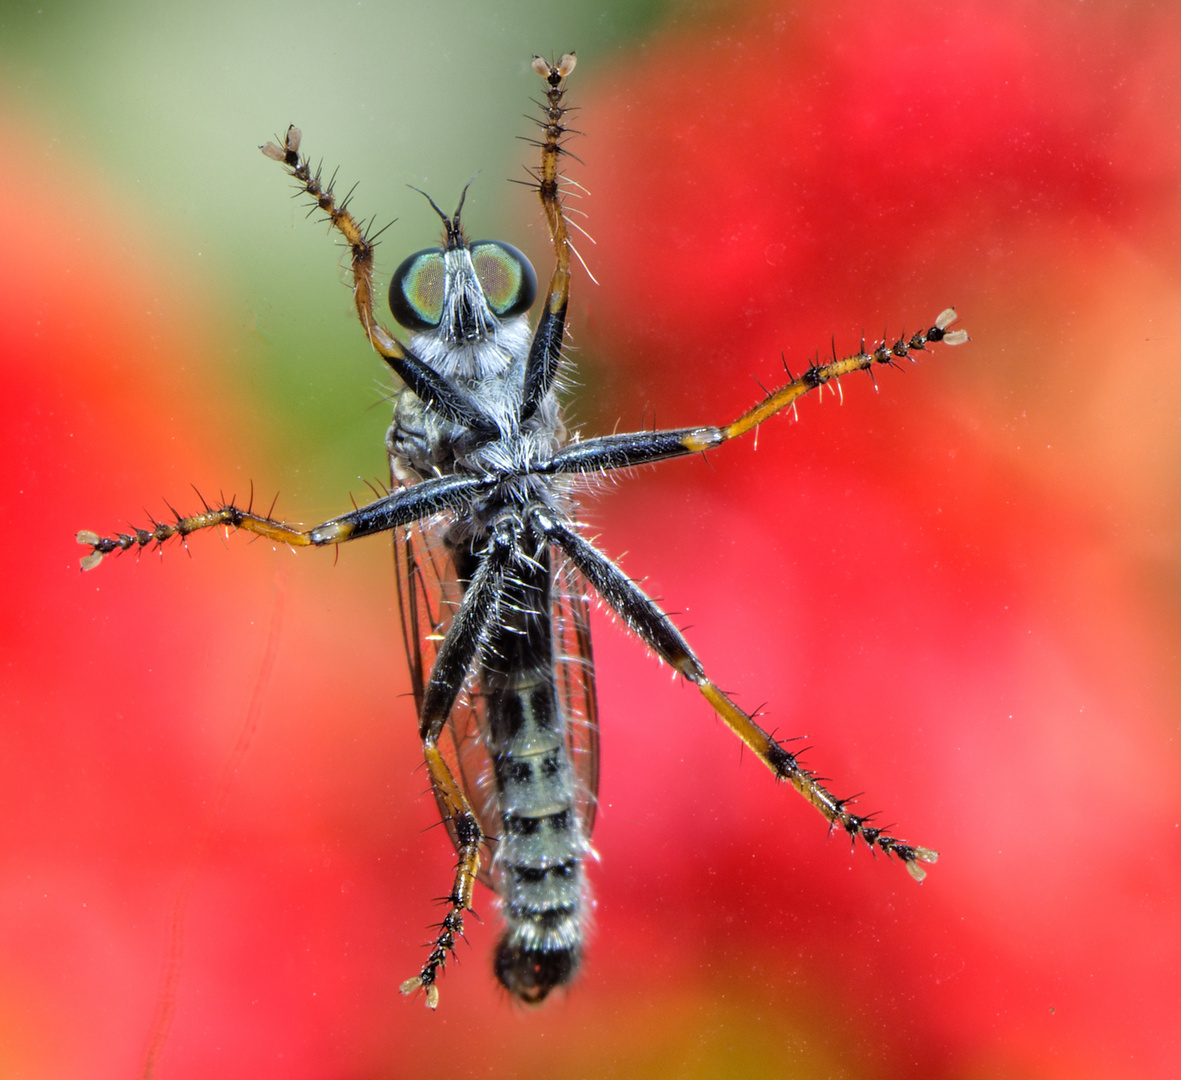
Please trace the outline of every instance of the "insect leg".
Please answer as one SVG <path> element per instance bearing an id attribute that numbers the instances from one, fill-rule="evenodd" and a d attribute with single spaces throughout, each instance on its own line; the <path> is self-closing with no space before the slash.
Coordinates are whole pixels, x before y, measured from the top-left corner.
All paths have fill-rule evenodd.
<path id="1" fill-rule="evenodd" d="M 692 681 L 726 724 L 779 779 L 787 781 L 835 827 L 840 827 L 852 838 L 860 837 L 868 846 L 900 858 L 914 879 L 921 881 L 926 873 L 921 863 L 935 863 L 938 853 L 889 835 L 869 824 L 869 818 L 851 813 L 848 800 L 835 797 L 795 757 L 711 682 L 686 640 L 665 613 L 611 561 L 571 529 L 540 510 L 534 514 L 539 530 L 560 548 L 605 601 L 647 645 L 682 675 Z"/>
<path id="2" fill-rule="evenodd" d="M 628 433 L 592 438 L 572 443 L 557 452 L 536 471 L 550 474 L 604 471 L 637 466 L 711 449 L 754 428 L 759 424 L 793 405 L 801 397 L 843 375 L 908 358 L 911 351 L 925 350 L 928 344 L 941 341 L 952 346 L 969 340 L 965 332 L 945 329 L 956 319 L 955 309 L 949 307 L 939 315 L 931 328 L 890 344 L 883 342 L 870 351 L 863 346 L 858 352 L 825 364 L 814 363 L 801 374 L 774 391 L 732 423 L 723 427 L 707 426 L 661 431 Z"/>
<path id="3" fill-rule="evenodd" d="M 563 149 L 561 141 L 567 130 L 564 124 L 566 109 L 562 104 L 565 88 L 565 78 L 575 69 L 575 53 L 568 53 L 554 64 L 535 55 L 532 69 L 547 82 L 547 103 L 543 106 L 544 122 L 538 121 L 544 131 L 544 139 L 540 140 L 541 160 L 539 168 L 533 173 L 557 258 L 542 313 L 532 341 L 525 377 L 521 416 L 522 422 L 531 417 L 552 386 L 559 367 L 569 295 L 570 273 L 570 248 L 567 222 L 561 201 L 559 159 Z"/>
<path id="4" fill-rule="evenodd" d="M 940 342 L 954 346 L 970 340 L 964 330 L 950 331 L 946 329 L 958 318 L 955 309 L 949 307 L 938 315 L 933 326 L 924 331 L 917 332 L 908 339 L 900 338 L 891 345 L 883 341 L 870 352 L 866 352 L 864 340 L 858 353 L 825 364 L 813 363 L 800 375 L 774 391 L 732 423 L 720 429 L 721 441 L 725 441 L 747 432 L 779 412 L 793 405 L 798 398 L 845 374 L 863 370 L 871 370 L 874 365 L 896 364 L 897 360 L 909 358 L 910 351 L 923 351 L 929 343 Z M 686 440 L 688 449 L 707 449 L 716 444 L 711 437 L 698 441 L 691 437 Z"/>
<path id="5" fill-rule="evenodd" d="M 355 306 L 359 319 L 372 346 L 400 378 L 418 397 L 452 422 L 490 433 L 497 429 L 462 391 L 446 380 L 411 352 L 377 319 L 374 309 L 373 267 L 375 242 L 347 209 L 348 198 L 338 203 L 330 181 L 325 185 L 318 169 L 313 172 L 310 161 L 299 154 L 302 132 L 292 124 L 288 129 L 282 147 L 271 141 L 260 148 L 266 156 L 284 165 L 304 193 L 309 194 L 350 248 Z"/>
<path id="6" fill-rule="evenodd" d="M 487 482 L 474 476 L 444 476 L 400 489 L 372 503 L 306 530 L 277 519 L 235 506 L 232 501 L 218 506 L 206 504 L 203 512 L 185 517 L 176 514 L 174 522 L 153 522 L 152 529 L 138 529 L 133 533 L 102 537 L 88 530 L 79 531 L 76 541 L 92 550 L 81 561 L 82 570 L 93 569 L 109 553 L 160 545 L 175 535 L 184 538 L 197 531 L 220 526 L 248 531 L 294 547 L 336 544 L 411 523 L 433 514 L 463 506 L 474 491 Z"/>
<path id="7" fill-rule="evenodd" d="M 456 876 L 446 901 L 449 906 L 427 960 L 417 975 L 400 985 L 404 995 L 423 989 L 428 1007 L 434 1009 L 438 1003 L 437 978 L 463 929 L 463 911 L 470 909 L 484 835 L 476 814 L 438 747 L 439 737 L 483 645 L 497 622 L 505 579 L 519 546 L 515 531 L 507 524 L 494 531 L 438 652 L 423 698 L 419 729 L 426 764 L 439 807 L 450 823 L 457 857 Z"/>

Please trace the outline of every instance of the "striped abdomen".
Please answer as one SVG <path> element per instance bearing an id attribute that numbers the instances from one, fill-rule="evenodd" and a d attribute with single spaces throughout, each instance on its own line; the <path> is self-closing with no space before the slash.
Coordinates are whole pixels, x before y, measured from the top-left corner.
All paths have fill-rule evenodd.
<path id="1" fill-rule="evenodd" d="M 571 981 L 581 963 L 585 898 L 584 859 L 589 847 L 577 810 L 575 779 L 567 748 L 567 719 L 563 714 L 555 687 L 548 559 L 542 559 L 516 580 L 501 605 L 502 625 L 486 648 L 482 675 L 487 707 L 487 747 L 494 764 L 501 831 L 493 868 L 507 929 L 496 951 L 495 972 L 502 984 L 520 1000 L 538 1003 L 554 988 Z"/>

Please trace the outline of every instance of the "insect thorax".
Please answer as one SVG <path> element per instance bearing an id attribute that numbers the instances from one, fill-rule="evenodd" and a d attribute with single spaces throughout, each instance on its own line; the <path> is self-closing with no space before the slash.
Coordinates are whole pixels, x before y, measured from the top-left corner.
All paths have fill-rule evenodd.
<path id="1" fill-rule="evenodd" d="M 438 332 L 415 334 L 411 343 L 419 356 L 438 371 L 441 367 L 454 385 L 465 391 L 498 430 L 495 438 L 444 418 L 424 404 L 413 391 L 405 387 L 396 395 L 393 420 L 386 441 L 395 477 L 408 484 L 430 476 L 458 473 L 515 472 L 547 458 L 566 441 L 555 394 L 547 393 L 535 413 L 523 423 L 519 421 L 530 333 L 526 315 L 494 324 L 480 339 L 455 344 L 441 341 Z"/>

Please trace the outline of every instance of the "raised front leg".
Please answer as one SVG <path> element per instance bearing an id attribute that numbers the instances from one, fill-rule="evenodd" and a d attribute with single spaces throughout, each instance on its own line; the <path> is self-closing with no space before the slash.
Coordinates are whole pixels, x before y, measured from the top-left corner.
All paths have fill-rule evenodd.
<path id="1" fill-rule="evenodd" d="M 292 124 L 288 129 L 282 147 L 271 141 L 260 148 L 267 157 L 283 164 L 299 186 L 300 191 L 310 196 L 350 248 L 355 308 L 362 326 L 372 346 L 402 381 L 423 401 L 452 422 L 489 434 L 495 431 L 483 413 L 454 385 L 445 379 L 406 348 L 377 318 L 374 308 L 373 266 L 376 236 L 370 236 L 348 209 L 348 197 L 338 203 L 332 187 L 332 179 L 324 183 L 319 169 L 313 171 L 309 160 L 299 153 L 302 136 L 301 130 Z"/>
<path id="2" fill-rule="evenodd" d="M 533 173 L 555 251 L 556 262 L 540 318 L 533 337 L 525 378 L 521 415 L 522 422 L 532 416 L 540 403 L 552 387 L 560 365 L 570 286 L 570 253 L 569 226 L 562 200 L 559 158 L 564 152 L 563 139 L 567 131 L 565 124 L 566 110 L 562 103 L 565 90 L 565 78 L 574 70 L 576 59 L 574 52 L 564 55 L 555 65 L 535 55 L 532 69 L 543 77 L 547 84 L 547 101 L 543 108 L 544 120 L 537 121 L 545 136 L 537 142 L 541 149 L 541 164 Z"/>

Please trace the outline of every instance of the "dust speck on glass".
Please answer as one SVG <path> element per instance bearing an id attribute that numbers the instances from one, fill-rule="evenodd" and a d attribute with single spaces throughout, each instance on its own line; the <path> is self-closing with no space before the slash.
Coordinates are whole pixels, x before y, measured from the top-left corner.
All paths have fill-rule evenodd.
<path id="1" fill-rule="evenodd" d="M 968 340 L 948 307 L 921 333 L 811 365 L 729 424 L 581 438 L 565 430 L 559 399 L 573 254 L 562 167 L 567 138 L 566 80 L 576 66 L 571 52 L 553 63 L 536 56 L 531 67 L 544 81 L 534 181 L 556 257 L 535 327 L 529 324 L 539 282 L 523 253 L 501 240 L 469 240 L 461 221 L 463 198 L 450 216 L 430 202 L 444 229 L 440 246 L 412 254 L 395 269 L 389 289 L 390 311 L 408 333 L 403 341 L 384 327 L 374 311 L 372 236 L 300 152 L 301 132 L 294 126 L 262 152 L 285 167 L 350 248 L 354 301 L 363 331 L 398 380 L 387 444 L 392 483 L 385 496 L 308 530 L 229 502 L 127 534 L 78 533 L 88 571 L 110 553 L 150 547 L 211 527 L 238 528 L 293 546 L 329 546 L 389 531 L 395 544 L 402 622 L 426 767 L 458 861 L 444 912 L 420 970 L 401 986 L 405 994 L 421 992 L 429 1008 L 439 1005 L 439 980 L 473 907 L 477 880 L 495 891 L 505 927 L 492 960 L 496 977 L 517 999 L 534 1004 L 574 978 L 582 960 L 589 903 L 586 871 L 596 807 L 599 734 L 587 599 L 593 591 L 654 653 L 694 684 L 743 744 L 851 839 L 895 857 L 920 881 L 937 852 L 888 834 L 833 795 L 799 759 L 716 687 L 681 632 L 652 599 L 579 531 L 575 495 L 586 478 L 712 449 L 751 430 L 842 375 L 898 362 L 936 342 L 954 346 Z"/>

